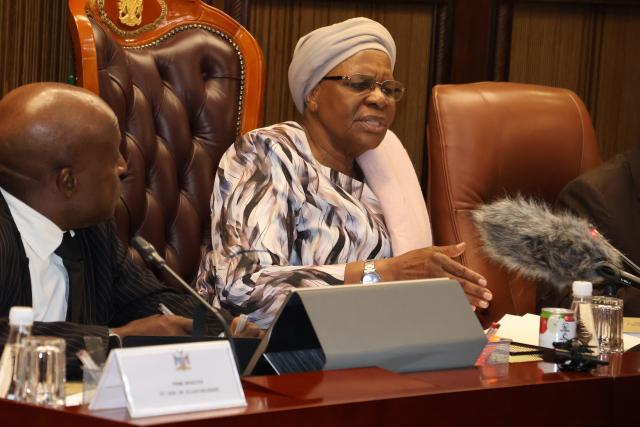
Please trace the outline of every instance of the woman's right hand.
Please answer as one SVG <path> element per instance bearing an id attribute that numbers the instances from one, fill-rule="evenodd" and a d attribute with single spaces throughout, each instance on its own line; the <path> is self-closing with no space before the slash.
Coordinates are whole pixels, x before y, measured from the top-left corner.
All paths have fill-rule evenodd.
<path id="1" fill-rule="evenodd" d="M 414 250 L 395 257 L 375 261 L 376 270 L 384 281 L 390 281 L 420 279 L 426 278 L 445 277 L 456 280 L 461 284 L 470 304 L 474 307 L 487 308 L 492 297 L 491 292 L 486 288 L 487 280 L 479 274 L 452 259 L 461 255 L 465 249 L 465 244 L 461 243 L 457 245 L 443 246 L 435 246 Z"/>

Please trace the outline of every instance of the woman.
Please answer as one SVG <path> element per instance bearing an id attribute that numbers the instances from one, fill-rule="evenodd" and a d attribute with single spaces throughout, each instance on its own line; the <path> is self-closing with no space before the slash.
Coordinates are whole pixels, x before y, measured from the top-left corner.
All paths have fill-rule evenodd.
<path id="1" fill-rule="evenodd" d="M 394 80 L 395 44 L 390 34 L 383 26 L 366 18 L 356 18 L 318 29 L 303 37 L 297 44 L 289 71 L 289 84 L 297 108 L 303 115 L 302 123 L 287 122 L 249 132 L 225 153 L 220 163 L 212 195 L 212 232 L 213 250 L 203 259 L 197 286 L 202 290 L 215 288 L 214 304 L 237 314 L 244 313 L 262 329 L 268 328 L 290 288 L 448 276 L 458 279 L 473 307 L 487 307 L 491 297 L 485 279 L 451 259 L 464 252 L 464 244 L 445 247 L 432 247 L 426 210 L 415 174 L 402 145 L 388 129 L 394 119 L 396 104 L 405 92 L 402 84 Z"/>

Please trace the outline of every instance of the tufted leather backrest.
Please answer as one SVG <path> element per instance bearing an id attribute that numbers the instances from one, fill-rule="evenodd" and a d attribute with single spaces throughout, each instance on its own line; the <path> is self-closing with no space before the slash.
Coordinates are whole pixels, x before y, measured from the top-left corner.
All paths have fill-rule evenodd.
<path id="1" fill-rule="evenodd" d="M 468 245 L 461 262 L 486 277 L 494 297 L 489 309 L 478 311 L 479 319 L 486 325 L 501 318 L 505 313 L 520 314 L 535 311 L 535 284 L 517 277 L 485 257 L 470 212 L 481 205 L 505 196 L 519 194 L 535 197 L 552 205 L 563 187 L 572 179 L 600 163 L 594 131 L 588 112 L 580 99 L 570 90 L 525 84 L 486 82 L 470 84 L 434 86 L 429 109 L 428 147 L 429 159 L 428 202 L 435 245 L 445 245 L 465 241 Z"/>
<path id="2" fill-rule="evenodd" d="M 98 93 L 113 109 L 118 119 L 122 134 L 121 150 L 128 164 L 128 174 L 123 180 L 121 201 L 115 213 L 120 237 L 127 242 L 135 235 L 144 236 L 185 280 L 191 281 L 195 278 L 203 251 L 210 246 L 210 197 L 215 173 L 220 157 L 240 134 L 258 126 L 262 107 L 262 62 L 260 48 L 247 31 L 221 12 L 194 0 L 144 0 L 141 22 L 131 28 L 119 21 L 117 0 L 70 0 L 77 45 L 76 50 L 80 84 Z M 86 51 L 89 44 L 94 50 L 96 62 Z"/>

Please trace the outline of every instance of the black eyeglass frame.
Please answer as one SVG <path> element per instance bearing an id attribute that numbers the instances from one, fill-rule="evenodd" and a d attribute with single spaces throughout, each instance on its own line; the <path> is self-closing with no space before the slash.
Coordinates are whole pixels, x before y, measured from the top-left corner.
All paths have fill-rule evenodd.
<path id="1" fill-rule="evenodd" d="M 354 76 L 358 76 L 365 77 L 372 80 L 368 90 L 372 92 L 377 85 L 383 94 L 388 98 L 397 102 L 401 100 L 407 88 L 400 82 L 396 80 L 385 80 L 381 82 L 375 80 L 373 76 L 362 74 L 357 74 L 339 76 L 325 76 L 320 80 L 341 81 L 350 81 Z M 384 85 L 388 82 L 393 82 L 398 84 L 401 86 L 398 88 L 393 90 L 393 92 L 389 93 L 386 91 Z M 359 92 L 363 92 L 368 89 L 359 90 L 352 86 L 348 86 L 353 90 Z M 390 93 L 398 93 L 396 90 L 400 91 L 399 96 L 395 97 Z"/>

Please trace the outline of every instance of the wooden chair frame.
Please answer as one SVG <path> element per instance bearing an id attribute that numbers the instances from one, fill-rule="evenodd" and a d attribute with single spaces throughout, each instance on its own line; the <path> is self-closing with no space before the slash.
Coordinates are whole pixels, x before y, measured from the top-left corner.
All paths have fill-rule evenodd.
<path id="1" fill-rule="evenodd" d="M 221 32 L 229 37 L 237 46 L 243 58 L 245 67 L 244 80 L 242 122 L 240 126 L 241 134 L 261 126 L 263 106 L 264 76 L 264 67 L 261 48 L 255 39 L 243 26 L 221 11 L 205 4 L 199 0 L 162 0 L 166 3 L 168 12 L 165 18 L 156 27 L 133 38 L 126 38 L 113 32 L 109 34 L 121 45 L 126 48 L 139 47 L 156 40 L 178 27 L 190 24 L 205 25 Z M 96 0 L 69 0 L 69 24 L 76 54 L 75 60 L 77 75 L 77 84 L 99 95 L 98 64 L 93 30 L 87 15 L 99 16 Z"/>

